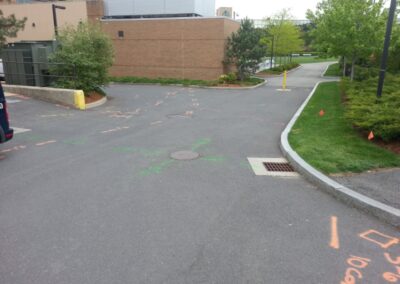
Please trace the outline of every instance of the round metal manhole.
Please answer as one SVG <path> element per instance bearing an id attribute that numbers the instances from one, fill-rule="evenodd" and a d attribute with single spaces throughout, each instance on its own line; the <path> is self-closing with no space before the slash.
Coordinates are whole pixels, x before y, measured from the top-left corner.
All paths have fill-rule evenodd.
<path id="1" fill-rule="evenodd" d="M 170 157 L 173 159 L 182 161 L 187 160 L 193 160 L 199 158 L 199 153 L 191 151 L 180 151 L 172 153 L 171 152 Z"/>

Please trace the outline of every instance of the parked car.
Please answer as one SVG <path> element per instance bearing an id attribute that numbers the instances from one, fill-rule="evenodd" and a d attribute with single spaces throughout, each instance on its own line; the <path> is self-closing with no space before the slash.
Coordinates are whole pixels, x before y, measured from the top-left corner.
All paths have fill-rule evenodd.
<path id="1" fill-rule="evenodd" d="M 0 80 L 3 81 L 5 80 L 5 76 L 4 71 L 3 62 L 1 58 L 0 59 Z"/>
<path id="2" fill-rule="evenodd" d="M 3 89 L 1 83 L 0 84 L 0 143 L 3 143 L 13 138 L 13 133 L 14 133 L 13 129 L 10 128 L 9 123 L 9 119 L 7 109 L 7 105 Z"/>

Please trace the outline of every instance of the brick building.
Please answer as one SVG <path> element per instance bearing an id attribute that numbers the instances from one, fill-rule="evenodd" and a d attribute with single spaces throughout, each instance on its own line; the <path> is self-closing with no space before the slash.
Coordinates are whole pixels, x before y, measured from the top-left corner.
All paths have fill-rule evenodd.
<path id="1" fill-rule="evenodd" d="M 225 17 L 204 17 L 198 14 L 184 13 L 133 15 L 109 15 L 104 17 L 105 6 L 102 0 L 74 1 L 62 1 L 59 5 L 67 6 L 67 10 L 62 10 L 57 14 L 60 28 L 66 25 L 75 25 L 82 21 L 98 21 L 104 30 L 112 39 L 115 51 L 115 61 L 110 70 L 111 76 L 131 76 L 155 78 L 177 78 L 211 80 L 215 79 L 226 72 L 223 64 L 226 40 L 230 34 L 239 28 L 239 23 Z M 18 37 L 10 40 L 14 41 L 31 41 L 50 40 L 54 39 L 54 32 L 51 9 L 52 2 L 45 2 L 25 4 L 13 4 L 3 5 L 0 8 L 5 15 L 14 14 L 19 18 L 27 17 L 28 20 L 24 31 L 19 32 Z M 195 4 L 202 0 L 193 0 Z"/>

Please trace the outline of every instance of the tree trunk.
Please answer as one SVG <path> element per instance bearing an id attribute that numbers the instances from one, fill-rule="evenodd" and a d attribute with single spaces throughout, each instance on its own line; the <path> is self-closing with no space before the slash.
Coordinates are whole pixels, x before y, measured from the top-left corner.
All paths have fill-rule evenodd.
<path id="1" fill-rule="evenodd" d="M 346 58 L 347 57 L 343 56 L 343 77 L 346 77 Z"/>
<path id="2" fill-rule="evenodd" d="M 354 79 L 355 73 L 355 68 L 356 58 L 354 55 L 352 60 L 351 75 L 351 81 L 355 80 Z"/>

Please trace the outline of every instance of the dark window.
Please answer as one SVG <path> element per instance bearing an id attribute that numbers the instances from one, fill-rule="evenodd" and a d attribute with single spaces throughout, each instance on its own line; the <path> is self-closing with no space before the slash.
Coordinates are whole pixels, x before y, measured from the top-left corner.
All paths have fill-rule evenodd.
<path id="1" fill-rule="evenodd" d="M 118 36 L 119 38 L 123 38 L 124 36 L 124 31 L 118 31 Z"/>

